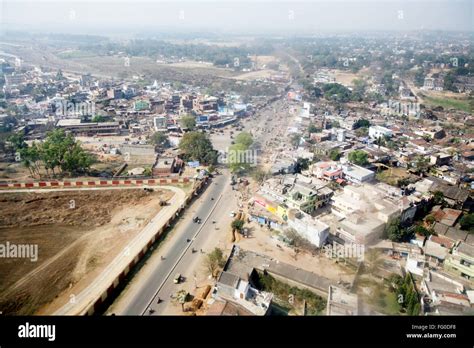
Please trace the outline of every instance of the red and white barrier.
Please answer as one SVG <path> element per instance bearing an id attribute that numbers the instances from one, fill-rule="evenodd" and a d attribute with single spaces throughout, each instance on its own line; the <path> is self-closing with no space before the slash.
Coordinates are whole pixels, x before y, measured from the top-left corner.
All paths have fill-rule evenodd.
<path id="1" fill-rule="evenodd" d="M 158 185 L 167 185 L 193 182 L 193 178 L 189 177 L 180 177 L 178 178 L 167 178 L 145 179 L 110 179 L 74 181 L 70 180 L 66 181 L 59 181 L 55 180 L 51 181 L 19 182 L 0 183 L 0 189 L 10 189 L 29 188 L 58 187 L 56 188 L 65 187 L 89 187 L 112 186 L 125 186 Z"/>

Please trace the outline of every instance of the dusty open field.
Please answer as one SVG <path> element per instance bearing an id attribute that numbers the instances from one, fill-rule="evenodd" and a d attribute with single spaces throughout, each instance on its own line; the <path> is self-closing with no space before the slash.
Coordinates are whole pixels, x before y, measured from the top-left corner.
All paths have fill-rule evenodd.
<path id="1" fill-rule="evenodd" d="M 9 179 L 21 180 L 25 180 L 29 178 L 30 174 L 27 168 L 22 165 L 22 163 L 16 162 L 0 162 L 0 180 Z"/>
<path id="2" fill-rule="evenodd" d="M 332 70 L 331 72 L 334 76 L 336 80 L 336 82 L 341 84 L 345 86 L 353 86 L 353 80 L 362 78 L 361 77 L 361 75 L 339 70 Z"/>
<path id="3" fill-rule="evenodd" d="M 0 199 L 0 244 L 38 244 L 38 259 L 35 263 L 29 259 L 13 258 L 2 259 L 0 263 L 0 310 L 5 314 L 49 314 L 48 304 L 60 295 L 65 290 L 71 288 L 81 280 L 94 277 L 105 267 L 148 222 L 160 210 L 159 199 L 169 200 L 174 193 L 167 191 L 158 191 L 148 193 L 140 189 L 85 191 L 37 193 L 23 193 L 1 194 Z"/>

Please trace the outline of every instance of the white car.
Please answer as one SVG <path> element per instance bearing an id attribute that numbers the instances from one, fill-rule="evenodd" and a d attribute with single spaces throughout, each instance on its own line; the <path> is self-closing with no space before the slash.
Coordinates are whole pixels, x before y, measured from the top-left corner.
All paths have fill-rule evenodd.
<path id="1" fill-rule="evenodd" d="M 230 214 L 230 217 L 235 217 L 235 215 L 236 215 L 234 211 L 233 210 Z"/>

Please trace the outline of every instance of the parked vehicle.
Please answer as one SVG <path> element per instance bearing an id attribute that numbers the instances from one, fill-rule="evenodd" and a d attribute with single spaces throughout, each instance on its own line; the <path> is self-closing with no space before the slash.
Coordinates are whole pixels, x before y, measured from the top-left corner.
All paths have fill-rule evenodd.
<path id="1" fill-rule="evenodd" d="M 174 278 L 173 281 L 175 284 L 179 284 L 181 280 L 181 274 L 179 273 L 177 273 Z"/>

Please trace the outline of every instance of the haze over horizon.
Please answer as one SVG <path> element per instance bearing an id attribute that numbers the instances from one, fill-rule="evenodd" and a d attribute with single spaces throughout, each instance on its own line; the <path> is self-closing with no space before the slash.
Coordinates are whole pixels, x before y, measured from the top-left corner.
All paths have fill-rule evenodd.
<path id="1" fill-rule="evenodd" d="M 429 2 L 422 0 L 384 0 L 380 1 L 340 0 L 273 1 L 259 0 L 254 3 L 246 0 L 236 1 L 223 0 L 207 1 L 198 0 L 178 1 L 111 1 L 107 0 L 93 1 L 37 1 L 7 0 L 0 3 L 0 31 L 12 30 L 104 35 L 117 34 L 127 34 L 132 35 L 137 33 L 211 31 L 218 33 L 262 34 L 269 33 L 282 35 L 295 33 L 304 34 L 333 31 L 405 31 L 418 30 L 473 31 L 473 2 L 468 0 L 440 0 Z"/>

